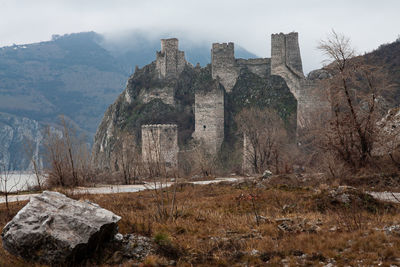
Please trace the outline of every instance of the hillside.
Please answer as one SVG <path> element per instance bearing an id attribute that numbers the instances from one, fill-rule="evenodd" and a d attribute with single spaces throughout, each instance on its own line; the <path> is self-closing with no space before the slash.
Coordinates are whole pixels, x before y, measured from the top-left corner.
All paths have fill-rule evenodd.
<path id="1" fill-rule="evenodd" d="M 159 79 L 155 61 L 135 71 L 135 72 L 128 80 L 126 88 L 107 110 L 95 136 L 93 151 L 94 160 L 97 167 L 113 169 L 117 169 L 120 162 L 121 145 L 128 142 L 126 136 L 133 137 L 136 145 L 140 148 L 141 140 L 141 126 L 147 124 L 178 124 L 178 143 L 181 150 L 190 149 L 190 144 L 195 126 L 194 106 L 195 102 L 195 93 L 201 91 L 211 91 L 220 85 L 212 76 L 210 64 L 202 68 L 187 65 L 177 78 Z M 223 88 L 225 95 L 225 137 L 219 157 L 229 157 L 227 165 L 236 164 L 241 165 L 241 158 L 235 149 L 241 141 L 237 131 L 237 127 L 233 119 L 244 107 L 257 107 L 261 109 L 270 108 L 275 110 L 285 122 L 288 130 L 294 133 L 296 126 L 296 112 L 297 102 L 282 77 L 271 75 L 259 76 L 245 68 L 240 71 L 235 85 L 229 94 Z"/>

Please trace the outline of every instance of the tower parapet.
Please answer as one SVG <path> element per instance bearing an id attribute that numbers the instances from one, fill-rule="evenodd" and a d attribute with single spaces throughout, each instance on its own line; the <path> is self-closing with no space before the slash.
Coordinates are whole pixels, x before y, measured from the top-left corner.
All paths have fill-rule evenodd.
<path id="1" fill-rule="evenodd" d="M 172 38 L 168 39 L 161 39 L 161 51 L 156 52 L 156 68 L 159 74 L 159 78 L 177 78 L 184 68 L 186 63 L 184 52 L 179 50 L 179 40 L 176 38 Z"/>
<path id="2" fill-rule="evenodd" d="M 291 32 L 293 33 L 286 34 L 280 33 L 271 35 L 271 74 L 280 76 L 284 78 L 290 90 L 298 100 L 301 88 L 300 81 L 305 78 L 303 73 L 302 62 L 301 58 L 297 32 Z"/>
<path id="3" fill-rule="evenodd" d="M 286 67 L 290 71 L 292 72 L 300 78 L 304 78 L 302 63 L 299 45 L 298 40 L 298 32 L 292 32 L 288 34 L 279 33 L 279 34 L 271 34 L 271 68 L 272 72 L 273 72 L 282 67 Z"/>
<path id="4" fill-rule="evenodd" d="M 238 76 L 239 71 L 238 71 L 234 54 L 234 45 L 233 41 L 228 43 L 213 43 L 211 53 L 212 78 L 215 79 L 219 78 L 220 83 L 222 84 L 227 92 L 230 92 L 235 84 Z"/>

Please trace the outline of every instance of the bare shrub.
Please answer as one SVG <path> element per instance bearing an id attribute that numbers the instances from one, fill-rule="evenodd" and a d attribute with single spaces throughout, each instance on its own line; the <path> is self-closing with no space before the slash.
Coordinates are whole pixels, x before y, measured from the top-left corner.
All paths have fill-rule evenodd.
<path id="1" fill-rule="evenodd" d="M 10 172 L 10 168 L 7 168 L 5 165 L 1 166 L 0 164 L 0 195 L 2 195 L 5 197 L 5 201 L 7 213 L 7 215 L 10 215 L 9 201 L 8 198 L 12 191 L 13 192 L 19 185 L 20 187 L 21 179 L 21 175 L 18 180 L 14 181 L 12 181 L 11 173 Z"/>
<path id="2" fill-rule="evenodd" d="M 129 134 L 125 132 L 120 135 L 113 149 L 116 151 L 116 160 L 117 170 L 122 179 L 123 184 L 136 184 L 140 176 L 142 176 L 144 171 L 142 167 L 142 158 L 137 145 L 136 144 L 134 136 Z"/>
<path id="3" fill-rule="evenodd" d="M 244 165 L 248 165 L 254 173 L 261 173 L 266 169 L 271 169 L 276 173 L 283 171 L 282 167 L 283 153 L 285 145 L 288 143 L 286 130 L 280 117 L 271 109 L 262 110 L 255 108 L 251 108 L 247 109 L 244 109 L 237 115 L 235 119 L 241 134 L 243 134 L 244 142 L 243 155 L 244 153 Z"/>
<path id="4" fill-rule="evenodd" d="M 378 95 L 380 90 L 384 85 L 383 75 L 379 68 L 367 64 L 364 59 L 360 57 L 356 58 L 354 50 L 351 46 L 350 39 L 333 31 L 330 37 L 325 41 L 321 41 L 318 48 L 325 54 L 332 63 L 325 67 L 331 74 L 331 78 L 326 80 L 325 86 L 329 87 L 332 110 L 332 118 L 328 127 L 324 131 L 323 145 L 326 151 L 332 152 L 336 160 L 343 161 L 353 172 L 373 164 L 371 153 L 376 140 L 377 126 Z"/>
<path id="5" fill-rule="evenodd" d="M 36 189 L 40 191 L 43 187 L 43 185 L 45 178 L 42 170 L 43 166 L 41 161 L 38 147 L 35 147 L 35 145 L 33 141 L 29 140 L 25 142 L 25 151 L 28 158 L 30 158 L 30 167 L 33 169 L 37 184 Z"/>
<path id="6" fill-rule="evenodd" d="M 216 166 L 216 156 L 211 153 L 208 148 L 206 144 L 205 145 L 203 141 L 200 141 L 200 142 L 196 144 L 192 152 L 191 156 L 191 160 L 192 164 L 193 174 L 199 174 L 204 177 L 209 177 L 215 174 Z"/>
<path id="7" fill-rule="evenodd" d="M 55 128 L 47 127 L 45 134 L 45 140 L 44 144 L 45 148 L 45 165 L 47 168 L 47 181 L 50 186 L 76 186 L 81 185 L 90 180 L 94 173 L 91 163 L 89 147 L 83 136 L 79 137 L 76 132 L 76 128 L 65 120 L 62 116 L 60 120 L 62 126 L 61 130 Z"/>

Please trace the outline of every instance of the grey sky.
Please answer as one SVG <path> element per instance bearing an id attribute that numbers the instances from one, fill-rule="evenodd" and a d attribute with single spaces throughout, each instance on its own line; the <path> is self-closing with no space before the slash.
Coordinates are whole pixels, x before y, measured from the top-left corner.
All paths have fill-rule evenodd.
<path id="1" fill-rule="evenodd" d="M 195 42 L 220 42 L 233 41 L 259 56 L 270 56 L 270 33 L 298 31 L 304 67 L 306 72 L 321 66 L 322 56 L 316 49 L 319 40 L 325 38 L 331 29 L 351 37 L 353 44 L 360 53 L 373 50 L 383 43 L 394 41 L 400 35 L 400 0 L 278 0 L 274 1 L 264 0 L 142 0 L 12 0 L 0 0 L 0 46 L 49 40 L 52 34 L 61 34 L 84 31 L 95 31 L 113 38 L 123 35 L 132 30 L 147 32 L 152 36 L 167 32 L 179 37 L 183 36 Z"/>

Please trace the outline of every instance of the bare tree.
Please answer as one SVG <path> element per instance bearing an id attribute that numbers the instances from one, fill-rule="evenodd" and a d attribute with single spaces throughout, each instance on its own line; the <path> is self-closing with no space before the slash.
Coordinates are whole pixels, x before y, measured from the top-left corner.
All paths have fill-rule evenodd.
<path id="1" fill-rule="evenodd" d="M 331 63 L 325 67 L 332 75 L 325 84 L 329 89 L 332 108 L 332 119 L 326 133 L 325 145 L 327 149 L 334 152 L 337 158 L 343 161 L 354 170 L 364 167 L 370 162 L 372 149 L 375 141 L 377 110 L 377 99 L 379 90 L 383 84 L 383 78 L 382 74 L 376 66 L 368 65 L 362 57 L 355 57 L 355 51 L 351 46 L 350 39 L 333 31 L 326 41 L 321 41 L 318 47 L 328 58 Z"/>
<path id="2" fill-rule="evenodd" d="M 8 198 L 11 192 L 13 192 L 20 184 L 21 180 L 21 176 L 20 175 L 18 180 L 13 180 L 10 172 L 10 168 L 8 168 L 4 165 L 0 167 L 0 194 L 4 195 L 7 212 L 9 214 L 10 214 L 9 203 Z"/>
<path id="3" fill-rule="evenodd" d="M 52 182 L 63 187 L 66 186 L 77 186 L 83 182 L 87 181 L 93 173 L 91 163 L 89 150 L 84 138 L 77 135 L 76 128 L 65 120 L 62 116 L 60 120 L 62 126 L 61 130 L 55 128 L 47 127 L 45 135 L 45 140 L 44 144 L 46 153 L 45 152 L 46 165 L 48 168 L 47 173 L 49 182 Z"/>
<path id="4" fill-rule="evenodd" d="M 119 171 L 123 172 L 122 173 L 123 183 L 126 184 L 136 183 L 138 178 L 142 172 L 142 161 L 138 146 L 136 144 L 134 136 L 130 134 L 125 132 L 120 135 L 114 147 L 116 154 L 116 159 Z"/>
<path id="5" fill-rule="evenodd" d="M 204 140 L 200 140 L 193 145 L 193 149 L 190 156 L 193 172 L 197 174 L 201 174 L 203 177 L 207 177 L 211 176 L 215 174 L 216 164 L 216 155 L 212 154 L 209 149 L 207 145 L 207 144 L 204 143 Z"/>
<path id="6" fill-rule="evenodd" d="M 244 165 L 249 165 L 255 173 L 261 173 L 266 169 L 274 168 L 275 173 L 280 173 L 280 164 L 281 156 L 280 152 L 287 142 L 287 135 L 282 121 L 275 111 L 268 109 L 262 110 L 255 108 L 251 108 L 249 109 L 243 109 L 236 117 L 236 122 L 240 131 L 243 135 L 244 139 L 244 146 L 243 150 L 244 158 Z"/>
<path id="7" fill-rule="evenodd" d="M 33 169 L 37 184 L 37 186 L 38 190 L 42 190 L 43 176 L 43 174 L 41 168 L 41 162 L 38 150 L 39 150 L 39 144 L 35 144 L 32 140 L 27 140 L 25 144 L 25 150 L 26 154 L 30 159 L 31 165 Z"/>

